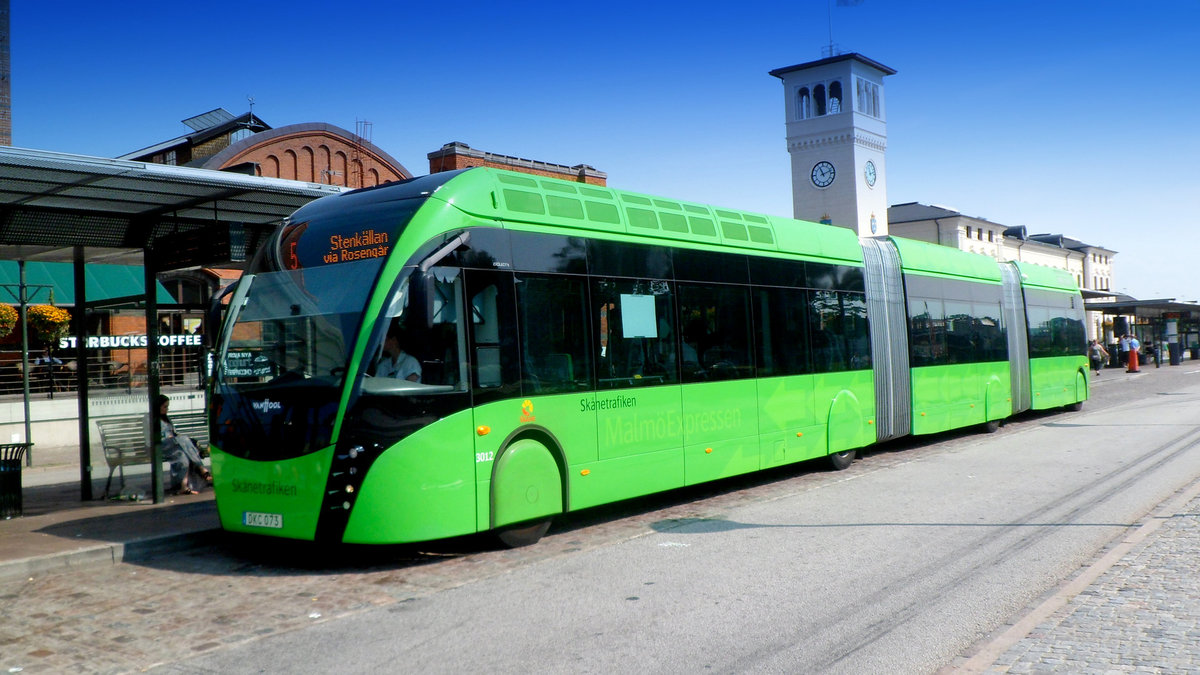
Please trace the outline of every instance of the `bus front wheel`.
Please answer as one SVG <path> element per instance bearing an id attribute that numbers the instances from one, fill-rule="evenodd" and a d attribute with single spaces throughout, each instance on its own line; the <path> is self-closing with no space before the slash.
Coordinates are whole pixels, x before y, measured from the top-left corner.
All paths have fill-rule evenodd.
<path id="1" fill-rule="evenodd" d="M 503 545 L 510 548 L 519 548 L 536 544 L 548 530 L 551 523 L 551 517 L 540 520 L 515 526 L 507 526 L 496 531 L 496 536 Z"/>

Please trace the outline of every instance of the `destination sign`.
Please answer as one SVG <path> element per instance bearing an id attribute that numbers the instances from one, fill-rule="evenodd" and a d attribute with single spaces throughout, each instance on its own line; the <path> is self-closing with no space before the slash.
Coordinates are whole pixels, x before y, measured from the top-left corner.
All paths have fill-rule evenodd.
<path id="1" fill-rule="evenodd" d="M 231 351 L 226 354 L 222 371 L 226 377 L 268 377 L 274 375 L 274 366 L 266 355 L 260 352 L 244 351 Z"/>

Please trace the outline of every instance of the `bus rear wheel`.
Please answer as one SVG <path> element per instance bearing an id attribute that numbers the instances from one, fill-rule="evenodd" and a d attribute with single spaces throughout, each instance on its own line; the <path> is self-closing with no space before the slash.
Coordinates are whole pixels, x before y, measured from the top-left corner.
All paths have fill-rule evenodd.
<path id="1" fill-rule="evenodd" d="M 502 544 L 509 548 L 519 548 L 536 544 L 548 530 L 552 520 L 550 517 L 540 520 L 526 523 L 515 526 L 507 526 L 496 531 L 495 535 Z"/>
<path id="2" fill-rule="evenodd" d="M 856 456 L 856 450 L 851 449 L 846 451 L 829 454 L 827 457 L 830 467 L 836 471 L 840 471 L 849 467 L 853 462 Z"/>
<path id="3" fill-rule="evenodd" d="M 1001 425 L 1001 420 L 997 419 L 998 420 L 990 420 L 985 423 L 984 427 L 985 433 L 994 433 L 998 431 Z"/>

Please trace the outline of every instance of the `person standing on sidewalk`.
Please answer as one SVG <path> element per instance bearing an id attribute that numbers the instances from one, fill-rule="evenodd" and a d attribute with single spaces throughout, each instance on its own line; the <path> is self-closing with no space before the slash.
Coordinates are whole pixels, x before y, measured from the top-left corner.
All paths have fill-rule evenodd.
<path id="1" fill-rule="evenodd" d="M 1129 353 L 1129 334 L 1123 334 L 1120 338 L 1118 346 L 1119 365 L 1123 367 L 1127 366 Z"/>
<path id="2" fill-rule="evenodd" d="M 1108 352 L 1096 338 L 1090 341 L 1089 350 L 1089 355 L 1092 368 L 1097 376 L 1101 375 L 1101 370 L 1110 356 Z"/>
<path id="3" fill-rule="evenodd" d="M 1139 372 L 1139 355 L 1140 343 L 1134 335 L 1129 335 L 1128 346 L 1129 344 L 1128 361 L 1128 367 L 1127 372 L 1132 373 Z"/>

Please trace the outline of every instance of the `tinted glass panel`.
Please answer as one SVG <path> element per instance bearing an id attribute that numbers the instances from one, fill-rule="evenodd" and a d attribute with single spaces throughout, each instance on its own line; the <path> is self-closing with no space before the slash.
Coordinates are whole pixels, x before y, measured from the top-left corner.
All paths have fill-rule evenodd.
<path id="1" fill-rule="evenodd" d="M 847 356 L 846 367 L 851 370 L 868 369 L 872 366 L 866 298 L 864 294 L 843 292 L 840 295 L 843 306 L 843 323 L 845 335 Z"/>
<path id="2" fill-rule="evenodd" d="M 469 238 L 465 249 L 453 253 L 440 264 L 460 267 L 490 269 L 508 269 L 512 267 L 512 256 L 508 231 L 490 228 L 469 228 Z"/>
<path id="3" fill-rule="evenodd" d="M 808 305 L 806 291 L 797 289 L 761 288 L 754 291 L 754 323 L 756 332 L 757 376 L 762 377 L 803 374 L 810 372 L 807 318 L 806 309 Z"/>
<path id="4" fill-rule="evenodd" d="M 801 288 L 808 287 L 806 263 L 799 261 L 757 257 L 749 257 L 751 282 L 757 285 L 778 286 Z"/>
<path id="5" fill-rule="evenodd" d="M 812 291 L 809 296 L 809 324 L 814 372 L 837 372 L 862 367 L 861 363 L 865 356 L 869 366 L 869 342 L 866 338 L 866 323 L 865 302 L 859 296 L 831 291 Z"/>
<path id="6" fill-rule="evenodd" d="M 470 313 L 469 326 L 471 341 L 471 362 L 474 402 L 478 404 L 518 395 L 520 374 L 515 313 L 515 304 L 512 273 L 468 270 L 466 274 L 467 309 Z"/>
<path id="7" fill-rule="evenodd" d="M 519 232 L 511 232 L 513 264 L 516 270 L 586 274 L 586 248 L 583 239 L 553 235 Z"/>
<path id="8" fill-rule="evenodd" d="M 749 312 L 749 289 L 743 286 L 699 286 L 680 283 L 679 287 L 680 307 L 680 322 L 684 327 L 683 333 L 684 343 L 681 347 L 681 359 L 686 363 L 697 362 L 699 369 L 684 368 L 683 381 L 712 381 L 753 377 L 754 371 L 751 349 L 751 328 Z"/>
<path id="9" fill-rule="evenodd" d="M 595 275 L 669 279 L 672 275 L 670 251 L 662 247 L 646 246 L 599 240 L 591 240 L 587 243 L 589 271 Z"/>
<path id="10" fill-rule="evenodd" d="M 920 297 L 910 295 L 908 299 L 910 341 L 911 349 L 910 359 L 913 367 L 935 365 L 942 362 L 946 355 L 945 334 L 945 316 L 942 300 L 938 298 Z"/>
<path id="11" fill-rule="evenodd" d="M 747 256 L 723 253 L 677 249 L 674 253 L 675 271 L 676 279 L 681 280 L 746 284 L 748 280 Z"/>
<path id="12" fill-rule="evenodd" d="M 837 276 L 836 283 L 836 289 L 841 290 L 861 293 L 865 292 L 865 286 L 863 270 L 862 268 L 847 266 L 838 266 L 836 272 Z"/>
<path id="13" fill-rule="evenodd" d="M 676 382 L 678 378 L 675 351 L 676 343 L 671 283 L 663 280 L 606 279 L 598 278 L 591 281 L 593 326 L 598 335 L 596 343 L 598 388 L 605 389 L 643 386 Z"/>
<path id="14" fill-rule="evenodd" d="M 807 269 L 807 279 L 809 287 L 817 289 L 826 289 L 831 290 L 837 288 L 837 278 L 838 270 L 836 266 L 822 263 L 806 263 Z"/>
<path id="15" fill-rule="evenodd" d="M 585 280 L 581 278 L 517 275 L 516 280 L 523 377 L 523 390 L 526 395 L 584 390 L 591 388 L 591 373 Z"/>

